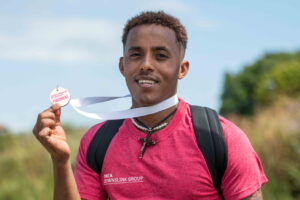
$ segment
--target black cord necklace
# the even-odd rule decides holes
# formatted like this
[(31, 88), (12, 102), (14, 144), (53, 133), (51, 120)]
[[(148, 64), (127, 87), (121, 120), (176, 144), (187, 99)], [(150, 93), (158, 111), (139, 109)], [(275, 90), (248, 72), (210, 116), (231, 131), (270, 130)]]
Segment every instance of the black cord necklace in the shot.
[(174, 110), (162, 120), (154, 126), (149, 128), (139, 120), (136, 118), (132, 119), (133, 124), (139, 129), (145, 132), (148, 135), (144, 138), (141, 138), (137, 139), (141, 142), (142, 142), (142, 146), (140, 152), (139, 158), (142, 159), (147, 146), (153, 145), (157, 143), (151, 139), (151, 135), (155, 132), (167, 126), (169, 124), (166, 122), (165, 121), (169, 118), (175, 113), (177, 109), (176, 109)]

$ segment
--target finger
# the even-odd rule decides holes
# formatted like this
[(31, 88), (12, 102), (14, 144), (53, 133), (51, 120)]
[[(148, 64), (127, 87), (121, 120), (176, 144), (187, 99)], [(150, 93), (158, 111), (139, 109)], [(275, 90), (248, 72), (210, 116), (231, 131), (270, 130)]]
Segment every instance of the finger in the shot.
[[(38, 138), (42, 136), (49, 135), (50, 135), (52, 130), (53, 130), (53, 127), (49, 127), (49, 126), (42, 127), (42, 125), (39, 125), (39, 128), (38, 125), (35, 125), (32, 131), (35, 137), (36, 136)], [(52, 124), (55, 124), (53, 120)]]
[(51, 135), (51, 136), (62, 140), (67, 141), (66, 137), (61, 136), (54, 134)]
[(50, 111), (51, 110), (47, 110), (43, 112), (42, 112), (38, 115), (38, 119), (40, 120), (45, 119), (50, 119), (55, 120), (56, 118), (56, 117), (52, 110)]
[(49, 127), (50, 128), (54, 128), (56, 124), (56, 122), (52, 119), (45, 118), (47, 119), (42, 119), (41, 122), (41, 128)]
[(52, 112), (53, 113), (60, 107), (59, 104), (56, 104), (52, 105), (48, 108), (41, 113), (48, 112)]
[[(40, 113), (39, 114), (37, 118), (36, 124), (35, 125), (32, 131), (36, 136), (40, 131), (42, 129), (47, 126), (52, 126), (56, 125), (54, 123), (56, 119), (55, 118), (55, 114), (49, 109), (46, 110)], [(47, 122), (52, 121), (54, 122), (50, 122), (50, 124)]]
[(33, 129), (32, 128), (32, 133), (36, 136), (38, 134), (38, 130), (37, 125), (36, 123)]
[(50, 118), (54, 120), (55, 120), (55, 116), (54, 111), (52, 107), (52, 106), (42, 112), (40, 113), (39, 113), (37, 121), (37, 123), (44, 118)]
[(52, 131), (49, 127), (46, 127), (44, 128), (36, 135), (38, 139), (46, 138), (47, 137), (51, 135)]
[(58, 104), (54, 104), (49, 108), (51, 108), (53, 112), (54, 112), (60, 109), (60, 105)]

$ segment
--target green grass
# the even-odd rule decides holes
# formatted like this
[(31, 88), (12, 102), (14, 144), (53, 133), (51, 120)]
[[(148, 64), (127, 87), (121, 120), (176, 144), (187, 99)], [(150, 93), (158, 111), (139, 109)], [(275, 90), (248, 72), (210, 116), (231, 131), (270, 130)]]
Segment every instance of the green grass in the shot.
[[(46, 151), (31, 133), (25, 134), (13, 134), (5, 132), (0, 134), (0, 200), (48, 200), (52, 199), (53, 184), (52, 171), (52, 166), (50, 157)], [(72, 150), (72, 161), (74, 162), (80, 138), (85, 131), (82, 129), (72, 129), (69, 124), (65, 129), (68, 133), (68, 140)]]
[(265, 199), (280, 200), (300, 200), (300, 99), (296, 99), (292, 100), (287, 98), (282, 98), (268, 108), (258, 108), (255, 115), (250, 117), (231, 116), (231, 119), (246, 132), (251, 142), (262, 161), (269, 182), (264, 186), (263, 191)]

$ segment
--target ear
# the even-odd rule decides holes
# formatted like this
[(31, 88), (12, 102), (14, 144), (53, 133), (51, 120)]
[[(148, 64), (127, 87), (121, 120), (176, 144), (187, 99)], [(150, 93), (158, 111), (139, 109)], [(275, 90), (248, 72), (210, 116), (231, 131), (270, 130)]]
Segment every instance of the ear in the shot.
[(120, 57), (119, 62), (119, 69), (122, 75), (124, 76), (124, 62), (123, 64), (124, 58), (122, 57)]
[(183, 60), (180, 65), (178, 76), (178, 79), (180, 79), (184, 78), (187, 73), (188, 73), (189, 67), (189, 62), (185, 60)]

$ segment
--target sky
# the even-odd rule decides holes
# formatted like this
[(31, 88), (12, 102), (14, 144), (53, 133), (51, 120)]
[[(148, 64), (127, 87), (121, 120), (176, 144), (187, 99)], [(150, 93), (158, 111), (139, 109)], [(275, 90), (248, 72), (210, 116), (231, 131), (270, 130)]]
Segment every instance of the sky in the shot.
[[(185, 59), (190, 62), (190, 71), (184, 79), (179, 81), (178, 95), (191, 104), (206, 106), (218, 110), (221, 104), (220, 97), (223, 87), (223, 77), (226, 72), (237, 73), (245, 66), (250, 64), (268, 52), (292, 52), (300, 50), (300, 0), (267, 0), (263, 1), (257, 0), (246, 1), (230, 0), (226, 1), (214, 0), (209, 1), (199, 0), (129, 0), (125, 1), (117, 0), (12, 0), (8, 1), (0, 0), (0, 124), (16, 132), (26, 132), (32, 129), (36, 120), (38, 113), (50, 107), (49, 95), (52, 90), (58, 86), (66, 88), (70, 91), (72, 98), (94, 96), (121, 96), (129, 93), (124, 80), (118, 69), (119, 58), (122, 54), (121, 36), (123, 27), (127, 20), (142, 11), (156, 10), (162, 10), (178, 18), (187, 29), (189, 39)], [(100, 122), (96, 120), (85, 118), (74, 111), (70, 106), (62, 107), (62, 122), (86, 127)], [(125, 99), (85, 108), (86, 111), (95, 112), (112, 111), (129, 108), (131, 99)]]

